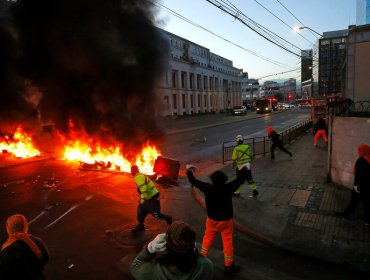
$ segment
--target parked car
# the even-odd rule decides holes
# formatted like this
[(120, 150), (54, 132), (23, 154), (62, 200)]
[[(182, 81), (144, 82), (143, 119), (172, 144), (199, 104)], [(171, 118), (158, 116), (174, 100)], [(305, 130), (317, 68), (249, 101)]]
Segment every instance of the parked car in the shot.
[(247, 110), (246, 107), (247, 106), (234, 106), (231, 110), (232, 115), (246, 115)]

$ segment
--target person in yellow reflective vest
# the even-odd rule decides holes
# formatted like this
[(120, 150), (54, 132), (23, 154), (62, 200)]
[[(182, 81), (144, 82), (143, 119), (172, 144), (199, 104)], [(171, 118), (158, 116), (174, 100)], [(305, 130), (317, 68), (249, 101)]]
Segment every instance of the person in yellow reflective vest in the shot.
[(145, 230), (144, 221), (147, 215), (150, 214), (154, 217), (161, 220), (165, 220), (169, 226), (172, 222), (172, 217), (168, 215), (161, 213), (160, 208), (160, 203), (159, 192), (155, 186), (153, 181), (146, 175), (140, 172), (138, 166), (134, 165), (131, 168), (131, 173), (134, 178), (140, 198), (137, 210), (137, 216), (138, 224), (132, 231), (134, 232), (143, 231)]
[[(254, 197), (258, 195), (258, 193), (256, 185), (253, 180), (251, 170), (251, 163), (253, 155), (253, 152), (249, 145), (243, 143), (243, 139), (244, 140), (242, 135), (237, 135), (235, 139), (236, 143), (237, 141), (237, 146), (233, 149), (232, 158), (234, 167), (236, 167), (236, 174), (238, 175), (241, 169), (245, 166), (248, 171), (248, 173), (247, 180), (248, 184), (252, 190), (252, 193)], [(234, 193), (234, 196), (240, 196), (241, 189), (241, 185)]]

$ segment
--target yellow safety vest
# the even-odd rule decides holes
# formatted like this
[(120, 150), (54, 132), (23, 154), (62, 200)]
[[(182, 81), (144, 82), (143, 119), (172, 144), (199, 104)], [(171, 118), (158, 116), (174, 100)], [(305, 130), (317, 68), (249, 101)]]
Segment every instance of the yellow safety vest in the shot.
[(243, 144), (241, 144), (237, 146), (233, 149), (232, 158), (232, 160), (236, 162), (236, 165), (238, 169), (244, 164), (247, 163), (251, 162), (252, 160), (253, 153), (249, 145)]
[(134, 178), (138, 189), (140, 190), (140, 193), (141, 199), (147, 200), (151, 198), (158, 193), (158, 191), (155, 186), (152, 180), (147, 176), (141, 173), (137, 173)]

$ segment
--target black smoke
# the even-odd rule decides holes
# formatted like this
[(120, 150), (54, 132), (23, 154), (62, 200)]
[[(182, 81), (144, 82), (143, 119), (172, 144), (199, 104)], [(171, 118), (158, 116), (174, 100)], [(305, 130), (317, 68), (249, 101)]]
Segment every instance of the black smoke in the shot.
[[(154, 9), (150, 1), (139, 0), (17, 0), (11, 10), (12, 20), (11, 25), (15, 32), (14, 41), (1, 34), (1, 47), (12, 45), (7, 51), (8, 75), (28, 80), (40, 89), (42, 96), (37, 105), (38, 113), (36, 115), (32, 103), (27, 103), (26, 93), (16, 96), (17, 89), (9, 87), (7, 91), (15, 98), (7, 98), (8, 105), (2, 107), (2, 116), (10, 115), (14, 110), (23, 112), (20, 117), (26, 121), (39, 118), (40, 123), (54, 123), (57, 130), (67, 135), (73, 130), (84, 131), (98, 142), (109, 145), (118, 141), (126, 146), (139, 147), (147, 140), (155, 141), (161, 138), (162, 133), (155, 120), (157, 104), (156, 91), (156, 84), (163, 73), (168, 47), (160, 32), (154, 25)], [(73, 120), (74, 126), (70, 126), (69, 120)]]

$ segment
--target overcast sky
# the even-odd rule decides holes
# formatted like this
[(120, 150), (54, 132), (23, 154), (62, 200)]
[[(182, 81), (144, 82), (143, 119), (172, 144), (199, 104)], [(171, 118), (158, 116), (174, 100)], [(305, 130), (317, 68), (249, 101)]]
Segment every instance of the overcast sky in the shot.
[[(205, 0), (155, 0), (159, 5), (159, 12), (156, 18), (159, 26), (168, 31), (210, 49), (210, 51), (233, 61), (234, 66), (248, 72), (250, 78), (259, 78), (260, 82), (266, 80), (295, 78), (300, 80), (300, 70), (272, 76), (265, 78), (261, 78), (273, 74), (280, 73), (300, 68), (300, 58), (282, 49), (263, 38), (235, 18)], [(232, 5), (242, 12), (236, 16), (241, 18), (245, 16), (278, 35), (294, 46), (289, 46), (288, 49), (300, 54), (299, 49), (311, 49), (313, 43), (317, 40), (317, 36), (308, 29), (304, 29), (298, 34), (292, 30), (293, 27), (306, 26), (321, 34), (328, 31), (347, 29), (349, 25), (356, 24), (356, 0), (350, 0), (224, 0), (217, 0), (225, 7)], [(181, 19), (171, 14), (166, 8), (207, 29), (217, 34), (216, 36)]]

